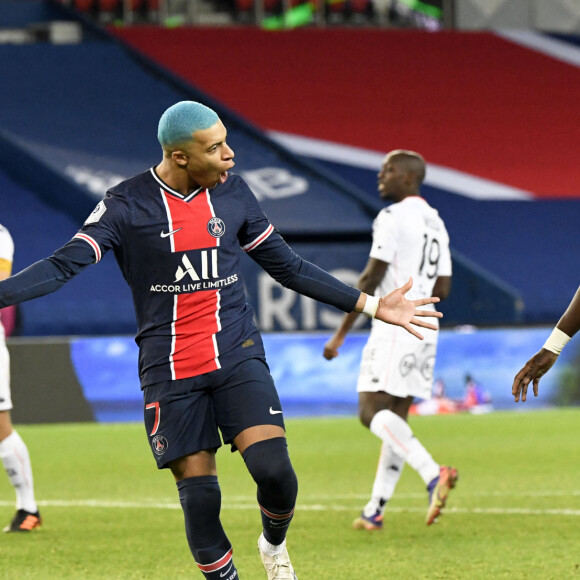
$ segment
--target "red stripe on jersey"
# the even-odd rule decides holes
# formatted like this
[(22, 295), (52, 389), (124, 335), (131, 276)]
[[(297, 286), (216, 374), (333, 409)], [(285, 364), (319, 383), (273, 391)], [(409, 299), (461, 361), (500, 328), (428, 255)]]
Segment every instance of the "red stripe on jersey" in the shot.
[[(173, 336), (171, 358), (172, 374), (175, 380), (200, 375), (220, 368), (219, 355), (215, 334), (220, 330), (219, 311), (219, 290), (200, 290), (196, 292), (176, 295), (174, 311)], [(185, 252), (184, 259), (189, 251), (219, 247), (219, 239), (211, 235), (208, 230), (208, 222), (215, 216), (207, 188), (187, 202), (163, 191), (163, 195), (172, 239), (172, 253)], [(206, 267), (207, 271), (213, 273), (218, 268), (210, 255)]]
[(165, 192), (163, 193), (169, 215), (168, 217), (173, 239), (173, 251), (178, 252), (219, 246), (219, 238), (213, 237), (208, 231), (208, 222), (214, 215), (210, 200), (209, 192), (204, 190), (191, 200), (187, 202)]
[(220, 569), (227, 565), (232, 558), (233, 550), (234, 549), (230, 549), (223, 557), (213, 563), (205, 565), (203, 564), (197, 563), (201, 571), (207, 573), (215, 571)]
[(77, 233), (74, 237), (75, 238), (81, 239), (89, 244), (92, 248), (95, 254), (95, 263), (98, 263), (102, 257), (102, 253), (98, 244), (94, 239), (86, 234), (81, 233)]
[(241, 248), (246, 252), (248, 252), (254, 249), (261, 244), (264, 240), (268, 238), (274, 230), (274, 226), (270, 225), (260, 236), (258, 236), (255, 240)]
[(176, 297), (173, 347), (171, 356), (174, 380), (200, 375), (220, 368), (220, 364), (218, 359), (219, 353), (214, 336), (220, 329), (219, 312), (219, 290), (210, 290), (178, 295)]

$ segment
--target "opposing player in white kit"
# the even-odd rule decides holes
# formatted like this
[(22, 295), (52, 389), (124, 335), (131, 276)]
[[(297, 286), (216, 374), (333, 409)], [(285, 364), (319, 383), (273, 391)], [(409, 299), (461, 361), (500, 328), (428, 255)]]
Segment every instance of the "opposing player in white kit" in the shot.
[[(6, 532), (27, 532), (40, 526), (41, 519), (35, 499), (31, 465), (27, 447), (19, 435), (13, 428), (11, 421), (10, 411), (12, 407), (10, 387), (10, 370), (9, 355), (5, 342), (4, 329), (0, 320), (0, 458), (16, 493), (16, 513), (11, 523), (2, 530)], [(0, 225), (0, 281), (10, 277), (12, 266), (14, 247), (13, 241), (7, 229)]]
[[(422, 342), (392, 326), (375, 324), (373, 320), (371, 333), (363, 352), (357, 389), (359, 393), (359, 415), (361, 422), (383, 441), (371, 498), (353, 525), (357, 529), (375, 530), (383, 528), (383, 514), (387, 501), (391, 498), (405, 462), (415, 469), (424, 481), (429, 494), (429, 505), (426, 516), (426, 525), (432, 525), (445, 503), (450, 490), (454, 487), (458, 477), (456, 468), (438, 465), (413, 433), (407, 422), (409, 410), (415, 397), (427, 399), (431, 396), (438, 330), (426, 330)], [(356, 286), (368, 294), (384, 295), (412, 277), (415, 283), (410, 293), (414, 298), (436, 296), (443, 300), (450, 293), (452, 272), (448, 233), (438, 213), (420, 195), (419, 188), (425, 177), (425, 161), (418, 153), (402, 150), (396, 150), (387, 154), (377, 178), (381, 199), (395, 202), (378, 214), (373, 225), (373, 241), (368, 262)], [(338, 355), (338, 350), (359, 314), (353, 312), (345, 315), (342, 324), (324, 347), (324, 357), (330, 360)]]

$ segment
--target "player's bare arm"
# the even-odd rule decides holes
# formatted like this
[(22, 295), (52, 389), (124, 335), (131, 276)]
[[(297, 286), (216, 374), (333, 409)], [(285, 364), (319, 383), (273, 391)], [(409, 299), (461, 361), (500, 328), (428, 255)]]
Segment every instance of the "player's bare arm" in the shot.
[[(387, 263), (373, 258), (369, 258), (368, 262), (360, 276), (356, 286), (359, 289), (367, 295), (372, 296), (386, 272), (388, 267)], [(339, 327), (330, 339), (326, 343), (323, 351), (323, 355), (327, 360), (331, 360), (339, 355), (339, 348), (343, 345), (346, 336), (363, 310), (359, 311), (355, 311), (345, 314)]]
[(570, 304), (562, 316), (542, 349), (532, 357), (516, 375), (512, 387), (512, 392), (515, 402), (526, 402), (528, 386), (532, 382), (534, 396), (538, 396), (539, 380), (555, 363), (563, 347), (567, 342), (580, 328), (580, 288), (578, 288)]
[(440, 297), (440, 300), (446, 300), (451, 292), (451, 276), (438, 276), (433, 287), (432, 296)]
[(559, 329), (570, 337), (574, 336), (580, 329), (580, 286), (576, 292), (570, 304), (562, 316), (557, 325), (558, 330)]

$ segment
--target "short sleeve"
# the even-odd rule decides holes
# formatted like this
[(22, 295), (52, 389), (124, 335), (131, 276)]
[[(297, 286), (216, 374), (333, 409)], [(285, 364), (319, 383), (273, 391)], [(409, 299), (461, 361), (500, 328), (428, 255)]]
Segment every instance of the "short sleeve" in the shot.
[(13, 259), (14, 251), (14, 244), (11, 236), (8, 230), (4, 226), (0, 225), (0, 260), (12, 263)]
[(378, 214), (373, 223), (372, 236), (373, 240), (370, 252), (370, 257), (388, 263), (392, 263), (397, 250), (396, 244), (397, 242), (396, 225), (394, 217), (391, 211), (388, 208), (383, 210)]
[(452, 276), (452, 261), (450, 249), (449, 235), (444, 227), (444, 233), (442, 237), (440, 246), (441, 248), (441, 254), (438, 266), (438, 276)]

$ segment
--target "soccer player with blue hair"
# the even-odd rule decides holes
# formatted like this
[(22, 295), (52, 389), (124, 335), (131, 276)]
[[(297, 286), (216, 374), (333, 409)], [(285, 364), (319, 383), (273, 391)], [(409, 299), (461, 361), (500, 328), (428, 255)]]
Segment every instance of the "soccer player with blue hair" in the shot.
[(265, 359), (264, 347), (245, 296), (240, 264), (241, 252), (245, 252), (283, 286), (348, 312), (354, 310), (403, 328), (422, 339), (414, 326), (436, 328), (419, 317), (441, 315), (417, 307), (437, 302), (436, 298), (406, 300), (405, 293), (413, 286), (411, 281), (381, 299), (346, 285), (293, 252), (266, 217), (244, 179), (230, 172), (234, 165), (234, 152), (227, 143), (226, 127), (214, 111), (197, 102), (182, 101), (165, 110), (159, 122), (158, 138), (164, 152), (160, 164), (111, 188), (74, 237), (51, 256), (0, 283), (0, 308), (53, 292), (111, 249), (132, 292), (138, 328), (139, 372), (144, 401), (144, 420), (151, 448), (158, 467), (170, 469), (177, 484), (189, 547), (200, 570), (208, 580), (237, 580), (232, 548), (220, 521), (221, 494), (217, 475), (216, 452), (223, 442), (239, 451), (256, 485), (263, 530), (257, 544), (269, 580), (296, 579), (285, 544), (287, 530), (293, 516), (298, 486), (287, 448), (282, 407)]
[(191, 137), (196, 131), (208, 129), (219, 122), (219, 117), (212, 109), (200, 103), (192, 101), (182, 101), (167, 109), (160, 119), (158, 127), (158, 139), (161, 145), (164, 149), (169, 148), (177, 144), (184, 144), (191, 140)]

